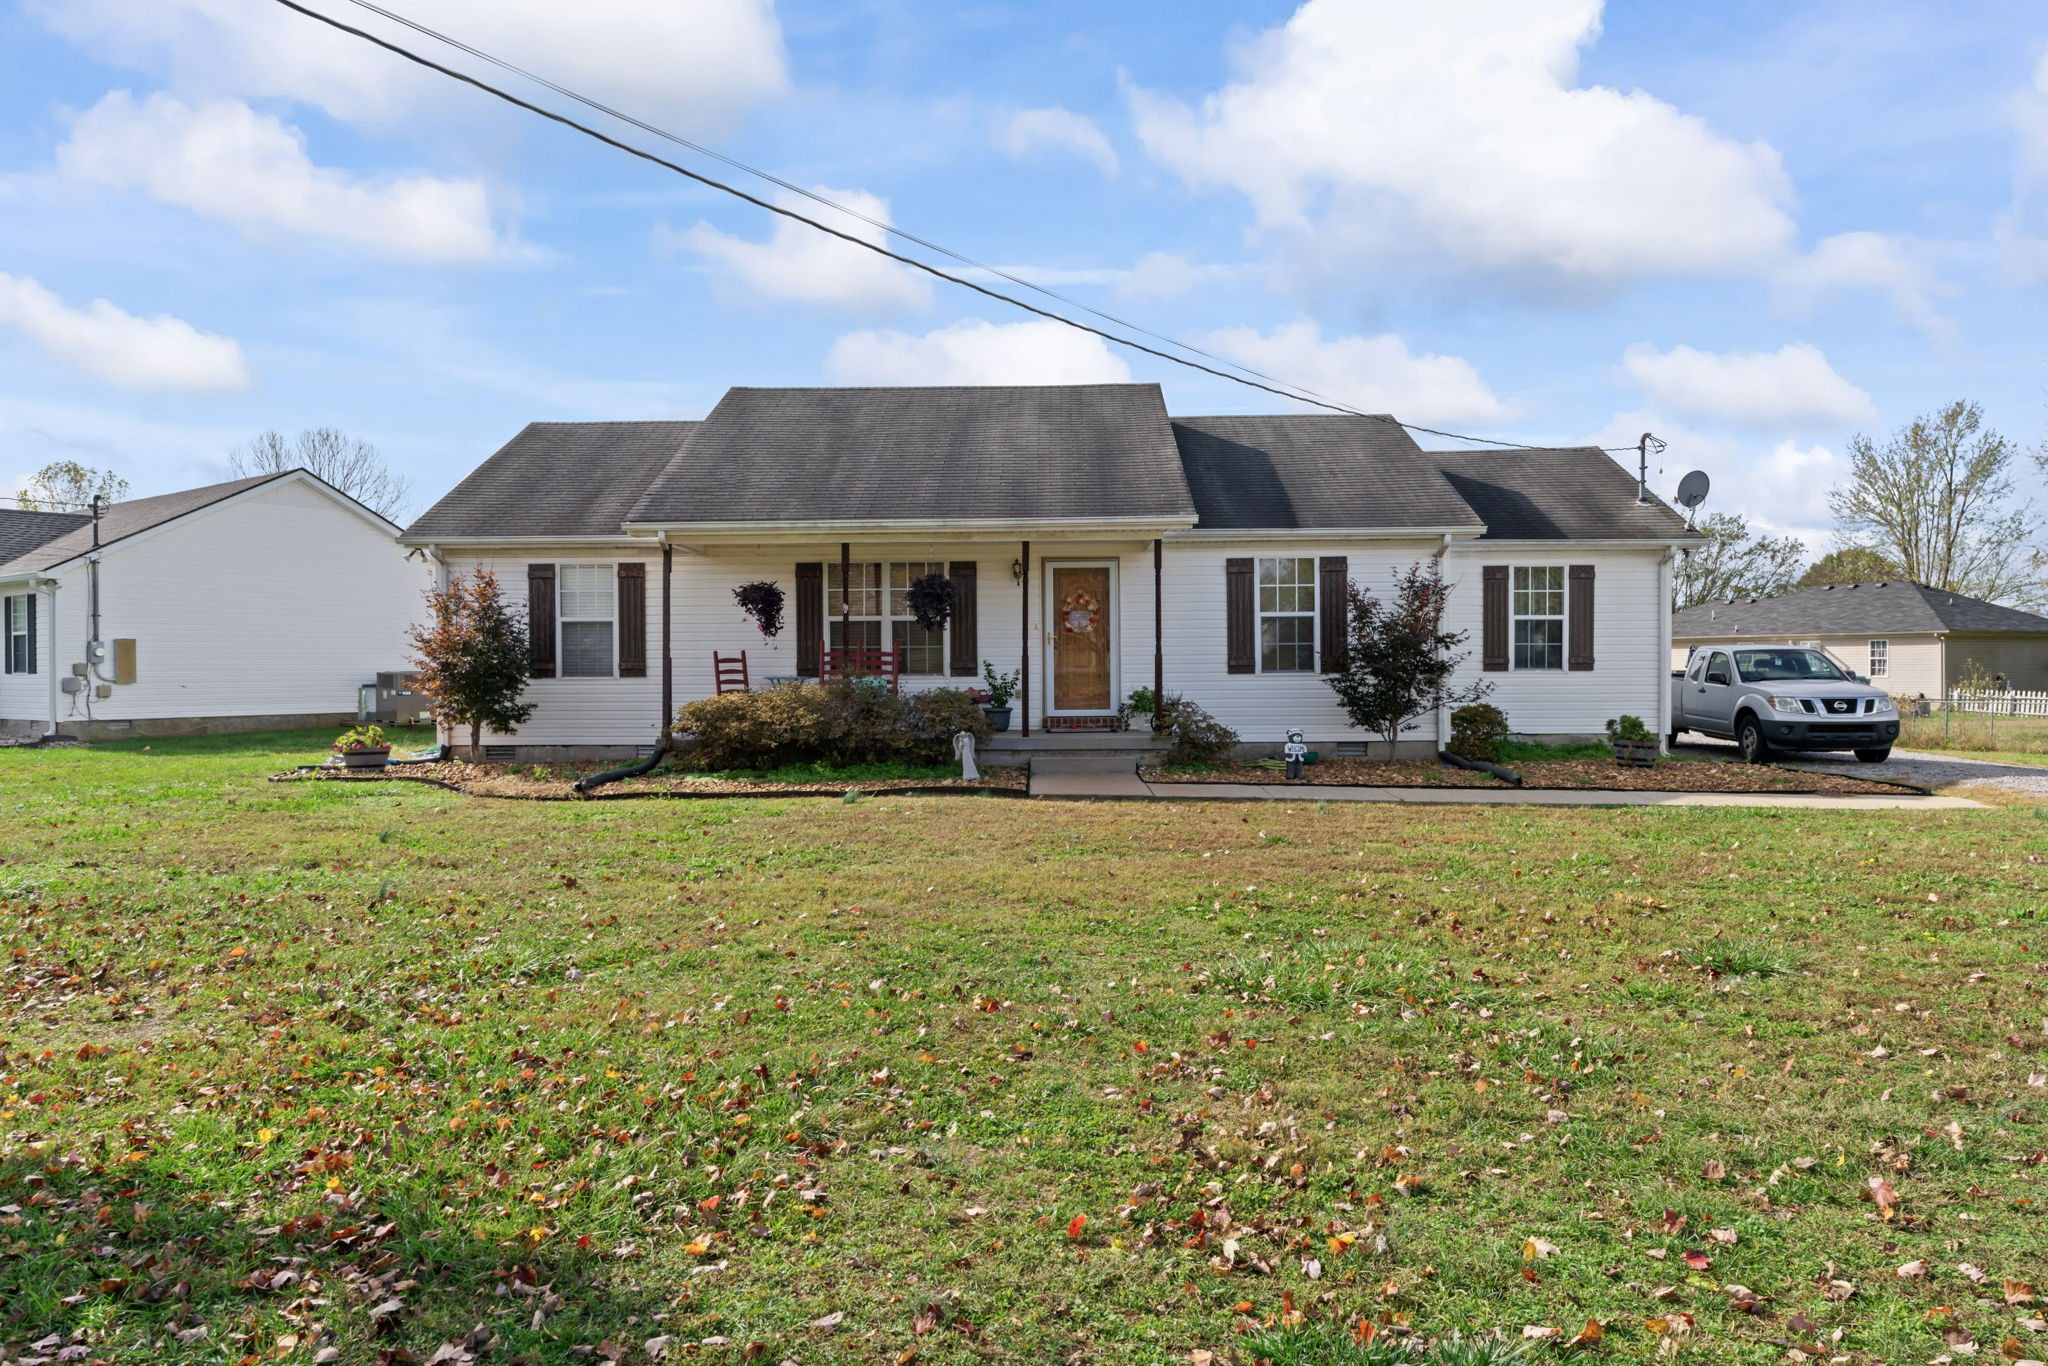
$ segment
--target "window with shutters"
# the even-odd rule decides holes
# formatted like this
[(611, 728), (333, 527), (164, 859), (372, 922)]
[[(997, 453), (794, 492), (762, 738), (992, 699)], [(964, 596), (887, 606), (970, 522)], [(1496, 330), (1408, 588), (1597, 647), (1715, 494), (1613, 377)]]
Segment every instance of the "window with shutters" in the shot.
[(616, 597), (616, 567), (611, 564), (565, 564), (557, 567), (557, 616), (559, 676), (565, 678), (609, 678), (615, 674)]
[(1315, 658), (1318, 584), (1315, 560), (1311, 557), (1276, 557), (1257, 560), (1257, 608), (1261, 672), (1315, 672)]
[(1512, 569), (1510, 603), (1512, 667), (1517, 670), (1562, 670), (1565, 666), (1566, 612), (1566, 568), (1559, 566), (1517, 566)]
[(912, 581), (929, 574), (947, 574), (944, 562), (854, 562), (850, 567), (847, 608), (844, 621), (840, 593), (842, 566), (836, 561), (825, 565), (824, 607), (828, 648), (863, 647), (902, 649), (901, 672), (906, 675), (941, 676), (947, 674), (949, 624), (933, 631), (919, 625), (907, 605), (907, 592)]
[(29, 629), (30, 598), (26, 595), (12, 595), (0, 600), (0, 608), (4, 608), (4, 622), (4, 644), (8, 673), (35, 673), (35, 661), (31, 648)]

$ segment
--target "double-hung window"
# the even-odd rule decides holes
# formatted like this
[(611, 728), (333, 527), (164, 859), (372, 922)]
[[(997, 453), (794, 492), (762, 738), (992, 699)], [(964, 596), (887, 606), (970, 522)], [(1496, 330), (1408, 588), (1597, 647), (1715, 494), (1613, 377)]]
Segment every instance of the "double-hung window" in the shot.
[(1566, 569), (1561, 566), (1517, 566), (1512, 569), (1511, 592), (1512, 667), (1517, 670), (1563, 670), (1565, 663)]
[(0, 648), (4, 648), (7, 673), (27, 674), (36, 672), (36, 662), (31, 644), (30, 627), (30, 613), (33, 609), (31, 596), (25, 594), (0, 597)]
[(1261, 673), (1314, 672), (1317, 630), (1317, 566), (1314, 557), (1276, 557), (1257, 560), (1258, 619)]
[[(930, 630), (919, 625), (907, 604), (910, 585), (923, 576), (947, 573), (942, 562), (856, 562), (848, 566), (848, 576), (843, 576), (840, 562), (826, 562), (824, 581), (827, 648), (864, 647), (901, 650), (901, 672), (906, 675), (939, 676), (947, 673), (949, 625)], [(842, 577), (846, 590), (842, 602)]]
[(1870, 639), (1869, 644), (1869, 663), (1868, 676), (1872, 678), (1885, 677), (1888, 673), (1888, 639)]
[(560, 676), (566, 678), (610, 678), (615, 674), (616, 594), (616, 566), (608, 564), (586, 565), (566, 564), (559, 566), (558, 613)]

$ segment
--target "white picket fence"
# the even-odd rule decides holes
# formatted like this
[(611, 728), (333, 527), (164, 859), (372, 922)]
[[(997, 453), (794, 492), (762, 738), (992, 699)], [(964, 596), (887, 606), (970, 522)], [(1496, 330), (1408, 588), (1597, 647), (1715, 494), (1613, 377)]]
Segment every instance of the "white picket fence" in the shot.
[(1930, 699), (1934, 708), (1959, 712), (2011, 716), (2048, 717), (2048, 692), (2027, 691), (1994, 692), (1984, 691), (1953, 694), (1945, 699)]

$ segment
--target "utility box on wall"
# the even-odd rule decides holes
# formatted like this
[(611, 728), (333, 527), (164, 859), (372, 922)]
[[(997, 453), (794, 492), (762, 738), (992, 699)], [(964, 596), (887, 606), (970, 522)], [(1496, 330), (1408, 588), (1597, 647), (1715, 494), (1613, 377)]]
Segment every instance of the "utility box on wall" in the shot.
[(118, 684), (134, 684), (137, 680), (137, 641), (133, 638), (116, 638), (113, 643), (114, 682)]

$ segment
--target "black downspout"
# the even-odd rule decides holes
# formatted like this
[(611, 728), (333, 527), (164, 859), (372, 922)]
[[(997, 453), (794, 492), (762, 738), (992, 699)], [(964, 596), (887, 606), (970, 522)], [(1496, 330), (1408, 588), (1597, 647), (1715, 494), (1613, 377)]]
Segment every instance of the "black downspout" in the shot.
[(1155, 632), (1153, 670), (1154, 714), (1155, 719), (1163, 714), (1164, 684), (1163, 627), (1163, 539), (1155, 538), (1153, 549)]
[(1032, 650), (1030, 566), (1030, 541), (1024, 540), (1021, 544), (1020, 562), (1022, 567), (1022, 620), (1021, 635), (1022, 655), (1020, 661), (1022, 716), (1021, 736), (1025, 739), (1030, 737), (1030, 657)]

